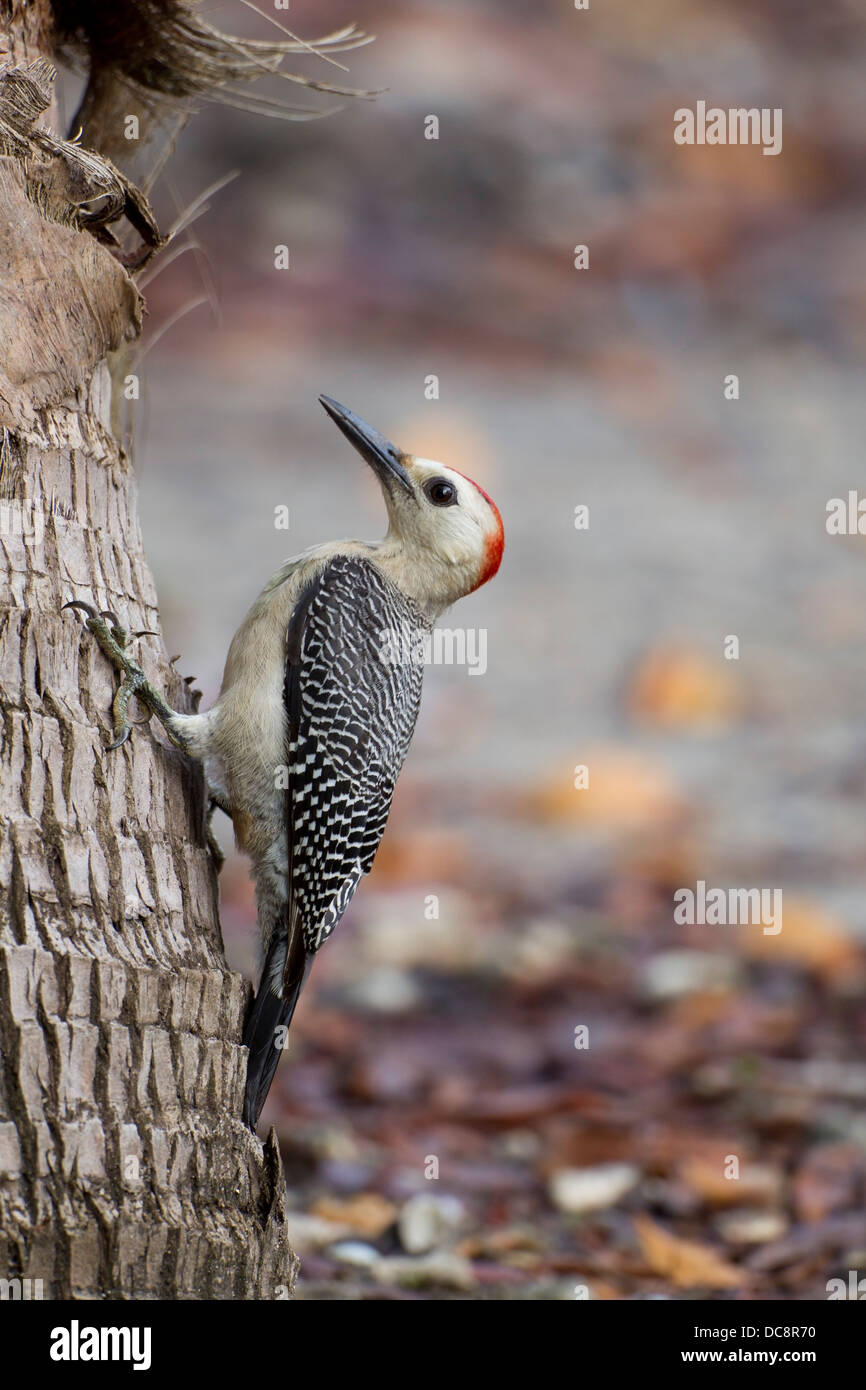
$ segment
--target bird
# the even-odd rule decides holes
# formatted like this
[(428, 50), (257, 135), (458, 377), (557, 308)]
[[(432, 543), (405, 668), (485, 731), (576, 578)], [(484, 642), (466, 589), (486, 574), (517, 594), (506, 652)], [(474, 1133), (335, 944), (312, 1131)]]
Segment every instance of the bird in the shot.
[(254, 1133), (314, 957), (342, 918), (362, 878), (371, 868), (388, 818), (395, 786), (410, 744), (420, 707), (425, 643), (441, 613), (496, 575), (504, 552), (504, 529), (498, 507), (477, 483), (442, 463), (403, 452), (348, 408), (324, 394), (319, 403), (378, 479), (388, 515), (388, 533), (376, 543), (348, 539), (315, 545), (285, 562), (267, 582), (230, 643), (219, 697), (205, 712), (183, 713), (172, 709), (130, 654), (130, 634), (114, 615), (77, 598), (63, 606), (83, 611), (86, 626), (122, 677), (112, 704), (114, 737), (109, 749), (119, 749), (131, 736), (129, 705), (133, 696), (159, 719), (173, 744), (204, 764), (211, 809), (218, 807), (231, 816), (237, 846), (251, 859), (263, 960), (260, 983), (242, 1035), (249, 1052), (242, 1120)]

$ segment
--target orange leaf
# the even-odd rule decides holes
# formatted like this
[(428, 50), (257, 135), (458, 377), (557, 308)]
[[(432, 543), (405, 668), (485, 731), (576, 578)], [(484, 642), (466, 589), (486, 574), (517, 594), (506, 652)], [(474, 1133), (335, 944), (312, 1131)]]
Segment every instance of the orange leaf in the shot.
[(716, 1207), (732, 1207), (750, 1205), (772, 1205), (780, 1200), (785, 1177), (780, 1170), (768, 1165), (745, 1162), (737, 1178), (726, 1178), (727, 1164), (720, 1155), (718, 1161), (709, 1161), (703, 1157), (693, 1155), (683, 1160), (679, 1170), (682, 1180), (709, 1205)]
[(397, 1209), (380, 1194), (371, 1192), (359, 1194), (346, 1200), (324, 1198), (315, 1203), (311, 1210), (311, 1214), (349, 1228), (354, 1233), (374, 1238), (380, 1236), (396, 1219)]
[(718, 727), (730, 724), (739, 712), (739, 696), (732, 673), (724, 658), (720, 645), (717, 658), (711, 660), (696, 651), (664, 649), (651, 652), (643, 659), (633, 676), (628, 698), (631, 712), (639, 718), (665, 727)]
[(782, 894), (782, 929), (777, 933), (765, 933), (760, 926), (743, 926), (735, 930), (737, 948), (748, 956), (769, 960), (792, 961), (829, 979), (840, 978), (852, 979), (852, 973), (863, 973), (862, 949), (845, 929), (842, 920), (814, 902)]
[(571, 765), (561, 768), (528, 795), (528, 809), (545, 820), (556, 823), (579, 822), (599, 831), (635, 831), (671, 823), (682, 810), (682, 801), (679, 793), (665, 769), (653, 760), (631, 749), (607, 746), (588, 747), (574, 758)]
[(635, 1230), (645, 1259), (654, 1272), (669, 1279), (675, 1287), (683, 1289), (722, 1289), (740, 1287), (748, 1281), (747, 1273), (719, 1257), (713, 1249), (675, 1236), (646, 1216), (637, 1216), (634, 1220)]

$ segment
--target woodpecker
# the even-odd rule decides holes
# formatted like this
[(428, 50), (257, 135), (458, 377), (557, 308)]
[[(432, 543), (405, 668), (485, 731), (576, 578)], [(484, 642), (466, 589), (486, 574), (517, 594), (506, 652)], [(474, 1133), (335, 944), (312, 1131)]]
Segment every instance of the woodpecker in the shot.
[(183, 715), (170, 707), (128, 652), (130, 635), (115, 616), (76, 599), (64, 606), (84, 612), (85, 624), (122, 677), (113, 702), (114, 750), (130, 738), (129, 704), (133, 695), (161, 722), (173, 744), (204, 763), (211, 803), (232, 817), (237, 846), (251, 858), (264, 960), (259, 987), (243, 1036), (249, 1053), (243, 1120), (254, 1131), (314, 957), (342, 917), (363, 875), (370, 872), (388, 817), (395, 785), (414, 730), (421, 698), (423, 640), (445, 609), (492, 578), (500, 566), (505, 538), (498, 508), (478, 485), (444, 464), (404, 453), (348, 409), (326, 395), (319, 398), (328, 415), (373, 470), (381, 486), (390, 526), (379, 543), (350, 540), (319, 544), (284, 563), (263, 588), (230, 644), (219, 698), (207, 712)]

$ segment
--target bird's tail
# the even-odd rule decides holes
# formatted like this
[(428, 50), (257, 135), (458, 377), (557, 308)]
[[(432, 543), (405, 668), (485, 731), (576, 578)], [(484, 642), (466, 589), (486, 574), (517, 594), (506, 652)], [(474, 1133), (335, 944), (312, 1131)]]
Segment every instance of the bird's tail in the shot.
[(285, 936), (274, 938), (267, 955), (258, 992), (244, 1031), (244, 1044), (250, 1049), (243, 1112), (244, 1121), (254, 1132), (282, 1052), (286, 1045), (289, 1025), (313, 960), (313, 954), (304, 949), (298, 932), (296, 939), (299, 948), (292, 951), (288, 971), (286, 967), (287, 940)]

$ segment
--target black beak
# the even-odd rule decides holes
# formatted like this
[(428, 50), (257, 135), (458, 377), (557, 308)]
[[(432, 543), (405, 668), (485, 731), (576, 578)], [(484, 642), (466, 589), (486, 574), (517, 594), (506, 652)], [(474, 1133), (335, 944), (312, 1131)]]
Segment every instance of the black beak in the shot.
[(394, 482), (409, 493), (413, 494), (413, 487), (402, 461), (404, 454), (382, 435), (345, 407), (328, 396), (320, 395), (319, 400), (330, 417), (355, 448), (370, 465), (384, 486)]

